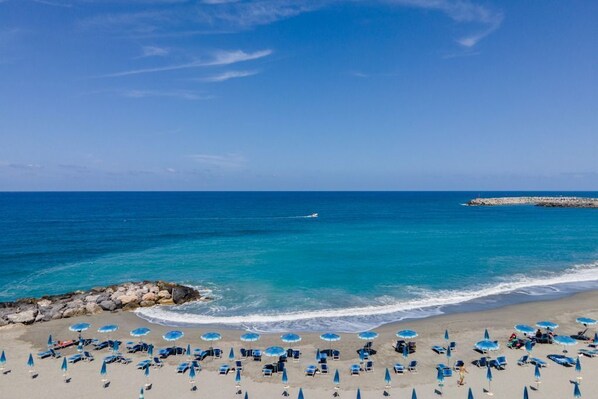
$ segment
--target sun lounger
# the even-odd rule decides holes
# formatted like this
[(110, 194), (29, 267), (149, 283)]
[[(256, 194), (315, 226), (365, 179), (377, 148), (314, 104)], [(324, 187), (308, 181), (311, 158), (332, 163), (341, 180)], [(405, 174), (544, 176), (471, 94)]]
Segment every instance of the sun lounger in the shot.
[(435, 353), (440, 354), (444, 354), (446, 353), (446, 349), (443, 347), (438, 345), (434, 345), (433, 347), (432, 345), (432, 349)]
[(453, 353), (457, 348), (457, 345), (455, 341), (451, 341), (449, 345), (450, 348)]
[(59, 341), (55, 344), (53, 349), (63, 349), (77, 344), (77, 341), (73, 340), (69, 340), (65, 341)]
[(444, 377), (452, 377), (452, 369), (450, 368), (446, 365), (442, 363), (441, 363), (436, 366), (437, 371), (438, 370), (441, 370), (443, 374)]
[(530, 362), (529, 355), (523, 355), (517, 362), (517, 364), (521, 366), (527, 366), (529, 363)]
[(41, 352), (40, 352), (37, 354), (38, 358), (43, 359), (50, 357), (56, 358), (60, 358), (61, 356), (61, 354), (53, 349), (49, 349), (49, 350)]
[(394, 372), (397, 374), (403, 374), (405, 369), (403, 365), (399, 363), (396, 363), (393, 368), (394, 368)]
[(361, 360), (362, 357), (364, 360), (368, 360), (370, 355), (369, 352), (364, 349), (359, 349), (357, 352)]
[(507, 360), (505, 356), (498, 356), (498, 357), (490, 362), (490, 367), (494, 367), (498, 370), (503, 370), (506, 368), (507, 364)]
[(128, 364), (132, 363), (133, 359), (131, 358), (127, 358), (121, 355), (117, 356), (117, 361), (122, 364)]
[(415, 360), (411, 360), (407, 368), (408, 370), (408, 371), (416, 373), (417, 372), (417, 368), (418, 362)]
[(355, 364), (350, 367), (350, 373), (352, 376), (355, 375), (360, 375), (361, 369), (359, 365)]
[(473, 362), (474, 364), (475, 365), (480, 368), (487, 367), (488, 364), (487, 359), (486, 357), (481, 357), (480, 359)]
[(190, 362), (181, 362), (177, 367), (177, 373), (185, 373), (191, 366)]
[(224, 364), (220, 366), (219, 370), (219, 374), (222, 375), (227, 375), (230, 370), (230, 366), (226, 364)]
[(93, 344), (95, 350), (99, 350), (104, 349), (110, 347), (110, 345), (109, 341), (105, 340), (107, 341), (98, 342), (94, 343)]
[(138, 369), (144, 369), (150, 366), (151, 364), (151, 360), (147, 359), (139, 362), (136, 367)]
[(152, 365), (153, 363), (154, 368), (161, 368), (164, 364), (164, 363), (159, 357), (155, 357), (154, 356)]
[(581, 349), (577, 352), (587, 357), (591, 357), (592, 358), (597, 356), (598, 354), (598, 350), (594, 349)]
[(93, 355), (88, 351), (84, 351), (83, 354), (83, 360), (88, 361), (93, 361), (94, 359)]
[(570, 335), (572, 336), (570, 337), (580, 341), (590, 341), (592, 338), (586, 335), (586, 334), (588, 330), (587, 327), (585, 330), (581, 331), (574, 335)]
[(541, 368), (549, 366), (548, 365), (546, 362), (538, 358), (534, 357), (532, 357), (531, 359), (530, 357), (529, 363), (533, 364), (534, 365), (539, 365), (537, 366)]
[(332, 352), (332, 356), (333, 360), (340, 360), (340, 351), (338, 350), (333, 350)]
[(173, 348), (169, 347), (168, 348), (164, 348), (159, 350), (158, 352), (158, 356), (163, 359), (169, 357), (169, 356), (174, 354), (174, 352)]
[(454, 365), (453, 368), (455, 371), (459, 371), (463, 366), (464, 368), (464, 362), (461, 360), (457, 360)]
[(367, 361), (365, 367), (365, 371), (368, 372), (372, 372), (374, 368), (373, 361)]
[(315, 375), (318, 370), (315, 365), (309, 365), (305, 370), (306, 377), (307, 376), (315, 376)]
[(327, 374), (329, 369), (328, 366), (328, 364), (324, 363), (320, 365), (322, 375), (323, 374)]
[(262, 354), (261, 350), (253, 350), (252, 356), (254, 361), (261, 361), (262, 359)]
[(293, 350), (293, 356), (292, 354), (293, 360), (294, 361), (298, 361), (300, 360), (301, 352), (298, 350)]
[(573, 367), (576, 363), (574, 359), (570, 357), (562, 355), (556, 354), (551, 354), (546, 357), (556, 363), (565, 367)]
[(115, 362), (117, 360), (117, 356), (115, 355), (109, 355), (105, 357), (104, 356), (103, 362), (107, 363), (108, 364)]
[(83, 355), (79, 354), (75, 354), (67, 358), (67, 361), (70, 363), (75, 363), (79, 361), (83, 360)]

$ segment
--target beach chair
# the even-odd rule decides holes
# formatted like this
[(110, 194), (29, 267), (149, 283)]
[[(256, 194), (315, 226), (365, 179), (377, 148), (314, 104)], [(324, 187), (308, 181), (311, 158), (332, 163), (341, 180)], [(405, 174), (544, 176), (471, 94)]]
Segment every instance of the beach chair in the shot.
[(216, 349), (213, 349), (213, 356), (216, 358), (220, 359), (222, 356), (222, 350), (218, 348), (214, 348)]
[(359, 376), (361, 371), (361, 369), (359, 365), (355, 364), (350, 367), (350, 374), (353, 376)]
[(308, 376), (315, 376), (316, 373), (318, 369), (317, 369), (315, 365), (309, 365), (305, 370), (305, 375)]
[(549, 366), (548, 365), (546, 362), (538, 358), (534, 357), (533, 357), (528, 361), (533, 365), (539, 365), (537, 366), (541, 368)]
[(159, 350), (158, 353), (159, 357), (163, 359), (167, 358), (170, 356), (175, 354), (176, 353), (174, 349), (170, 347), (166, 348), (164, 348)]
[(273, 373), (273, 369), (270, 367), (266, 367), (272, 365), (267, 365), (262, 368), (262, 373), (264, 377), (271, 377)]
[(444, 347), (437, 345), (433, 345), (431, 349), (436, 353), (439, 354), (444, 354), (446, 353), (446, 349)]
[(457, 345), (455, 341), (451, 341), (449, 344), (449, 346), (452, 352), (456, 351)]
[(105, 357), (104, 356), (103, 362), (107, 363), (108, 364), (115, 362), (117, 360), (117, 356), (115, 355), (109, 355)]
[(450, 368), (446, 365), (442, 363), (441, 363), (436, 366), (436, 369), (442, 371), (444, 377), (452, 377), (452, 369)]
[(262, 354), (261, 350), (253, 350), (252, 354), (254, 362), (255, 361), (261, 361), (262, 359)]
[(588, 328), (584, 329), (586, 330), (580, 331), (575, 335), (571, 335), (571, 338), (573, 338), (580, 341), (590, 341), (592, 338), (586, 335)]
[(147, 359), (139, 362), (136, 366), (137, 369), (144, 369), (150, 366), (151, 364), (151, 360)]
[(488, 361), (487, 357), (482, 357), (478, 360), (476, 360), (472, 363), (475, 365), (480, 368), (482, 368), (487, 367), (488, 363)]
[(190, 362), (181, 362), (177, 367), (177, 373), (184, 373), (191, 367)]
[(365, 360), (369, 360), (369, 356), (370, 356), (369, 352), (364, 349), (359, 349), (357, 352), (359, 356)]
[(241, 373), (243, 370), (243, 366), (241, 360), (236, 360), (235, 363), (235, 369), (240, 371)]
[(520, 366), (527, 366), (529, 363), (530, 362), (529, 355), (523, 355), (517, 362), (517, 364)]
[(338, 350), (333, 350), (332, 352), (332, 356), (333, 360), (340, 360), (340, 351)]
[(574, 359), (570, 357), (562, 355), (556, 354), (549, 354), (547, 357), (548, 359), (553, 361), (556, 363), (565, 367), (573, 367), (576, 363)]
[(459, 371), (463, 366), (464, 368), (464, 361), (460, 360), (457, 360), (454, 365), (453, 368), (455, 371)]
[(93, 361), (94, 359), (93, 355), (88, 351), (84, 351), (83, 354), (83, 360), (86, 361)]
[(228, 364), (224, 364), (220, 366), (219, 370), (219, 374), (222, 375), (227, 375), (230, 370), (230, 366)]
[(329, 368), (327, 363), (324, 363), (320, 365), (320, 370), (322, 374), (328, 374), (328, 372)]
[(161, 368), (164, 364), (164, 362), (158, 357), (154, 357), (153, 360), (153, 364), (154, 368)]
[(67, 361), (70, 363), (76, 363), (79, 361), (83, 360), (83, 355), (79, 354), (75, 354), (67, 358)]
[(109, 341), (101, 341), (103, 342), (99, 342), (93, 343), (93, 345), (95, 350), (101, 350), (110, 347)]
[(118, 354), (117, 357), (116, 361), (122, 364), (127, 364), (132, 363), (133, 359), (131, 358), (127, 358), (123, 356), (120, 354)]
[(399, 363), (396, 363), (393, 368), (396, 375), (397, 374), (403, 374), (405, 369), (403, 365)]
[(372, 362), (371, 360), (366, 362), (365, 369), (366, 372), (372, 372), (374, 368), (373, 361)]
[(38, 358), (43, 359), (50, 357), (56, 358), (60, 358), (61, 356), (61, 354), (53, 349), (49, 349), (49, 350), (41, 352), (40, 352), (37, 354)]
[(408, 371), (415, 373), (417, 373), (417, 369), (418, 363), (416, 360), (411, 360), (408, 366)]
[(294, 362), (298, 362), (300, 360), (301, 352), (298, 350), (293, 350), (293, 356), (292, 354), (293, 360)]
[(597, 356), (598, 354), (598, 350), (594, 349), (580, 349), (578, 352), (579, 354), (592, 358)]

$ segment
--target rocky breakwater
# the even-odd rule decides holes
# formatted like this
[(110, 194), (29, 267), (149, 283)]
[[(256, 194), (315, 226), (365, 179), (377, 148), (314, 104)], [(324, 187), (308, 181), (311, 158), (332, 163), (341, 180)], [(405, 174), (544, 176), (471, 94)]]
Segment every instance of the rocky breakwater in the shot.
[(525, 196), (523, 197), (507, 197), (485, 198), (478, 198), (470, 200), (467, 204), (469, 206), (490, 206), (513, 205), (533, 205), (543, 207), (578, 208), (598, 208), (598, 198), (566, 197), (554, 197), (540, 196), (536, 197), (530, 196)]
[(143, 281), (145, 282), (132, 282), (104, 287), (99, 287), (86, 291), (77, 291), (61, 295), (46, 296), (39, 298), (25, 298), (12, 302), (0, 302), (0, 326), (15, 323), (31, 324), (64, 318), (95, 314), (106, 312), (127, 311), (142, 307), (181, 304), (204, 299), (196, 289), (178, 284), (160, 281), (154, 282)]

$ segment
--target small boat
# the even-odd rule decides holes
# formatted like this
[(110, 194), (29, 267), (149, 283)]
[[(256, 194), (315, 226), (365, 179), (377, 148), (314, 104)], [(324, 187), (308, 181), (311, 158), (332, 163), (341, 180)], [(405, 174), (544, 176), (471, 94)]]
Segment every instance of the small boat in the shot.
[(314, 213), (308, 216), (310, 218), (317, 218), (319, 216), (318, 213)]

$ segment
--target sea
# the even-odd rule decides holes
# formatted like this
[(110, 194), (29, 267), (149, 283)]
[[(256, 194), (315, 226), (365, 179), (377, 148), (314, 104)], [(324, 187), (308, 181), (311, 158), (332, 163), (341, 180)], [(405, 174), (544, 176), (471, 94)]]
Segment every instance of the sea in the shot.
[(172, 326), (220, 325), (224, 328), (241, 328), (258, 332), (303, 331), (355, 332), (402, 320), (501, 307), (509, 304), (558, 298), (598, 288), (598, 210), (547, 208), (529, 206), (471, 207), (464, 205), (469, 199), (480, 196), (557, 195), (598, 196), (585, 192), (182, 192), (25, 192), (21, 193), (0, 193), (0, 301), (59, 293), (134, 280), (169, 280), (198, 287), (211, 301), (139, 310), (138, 316), (151, 321)]

